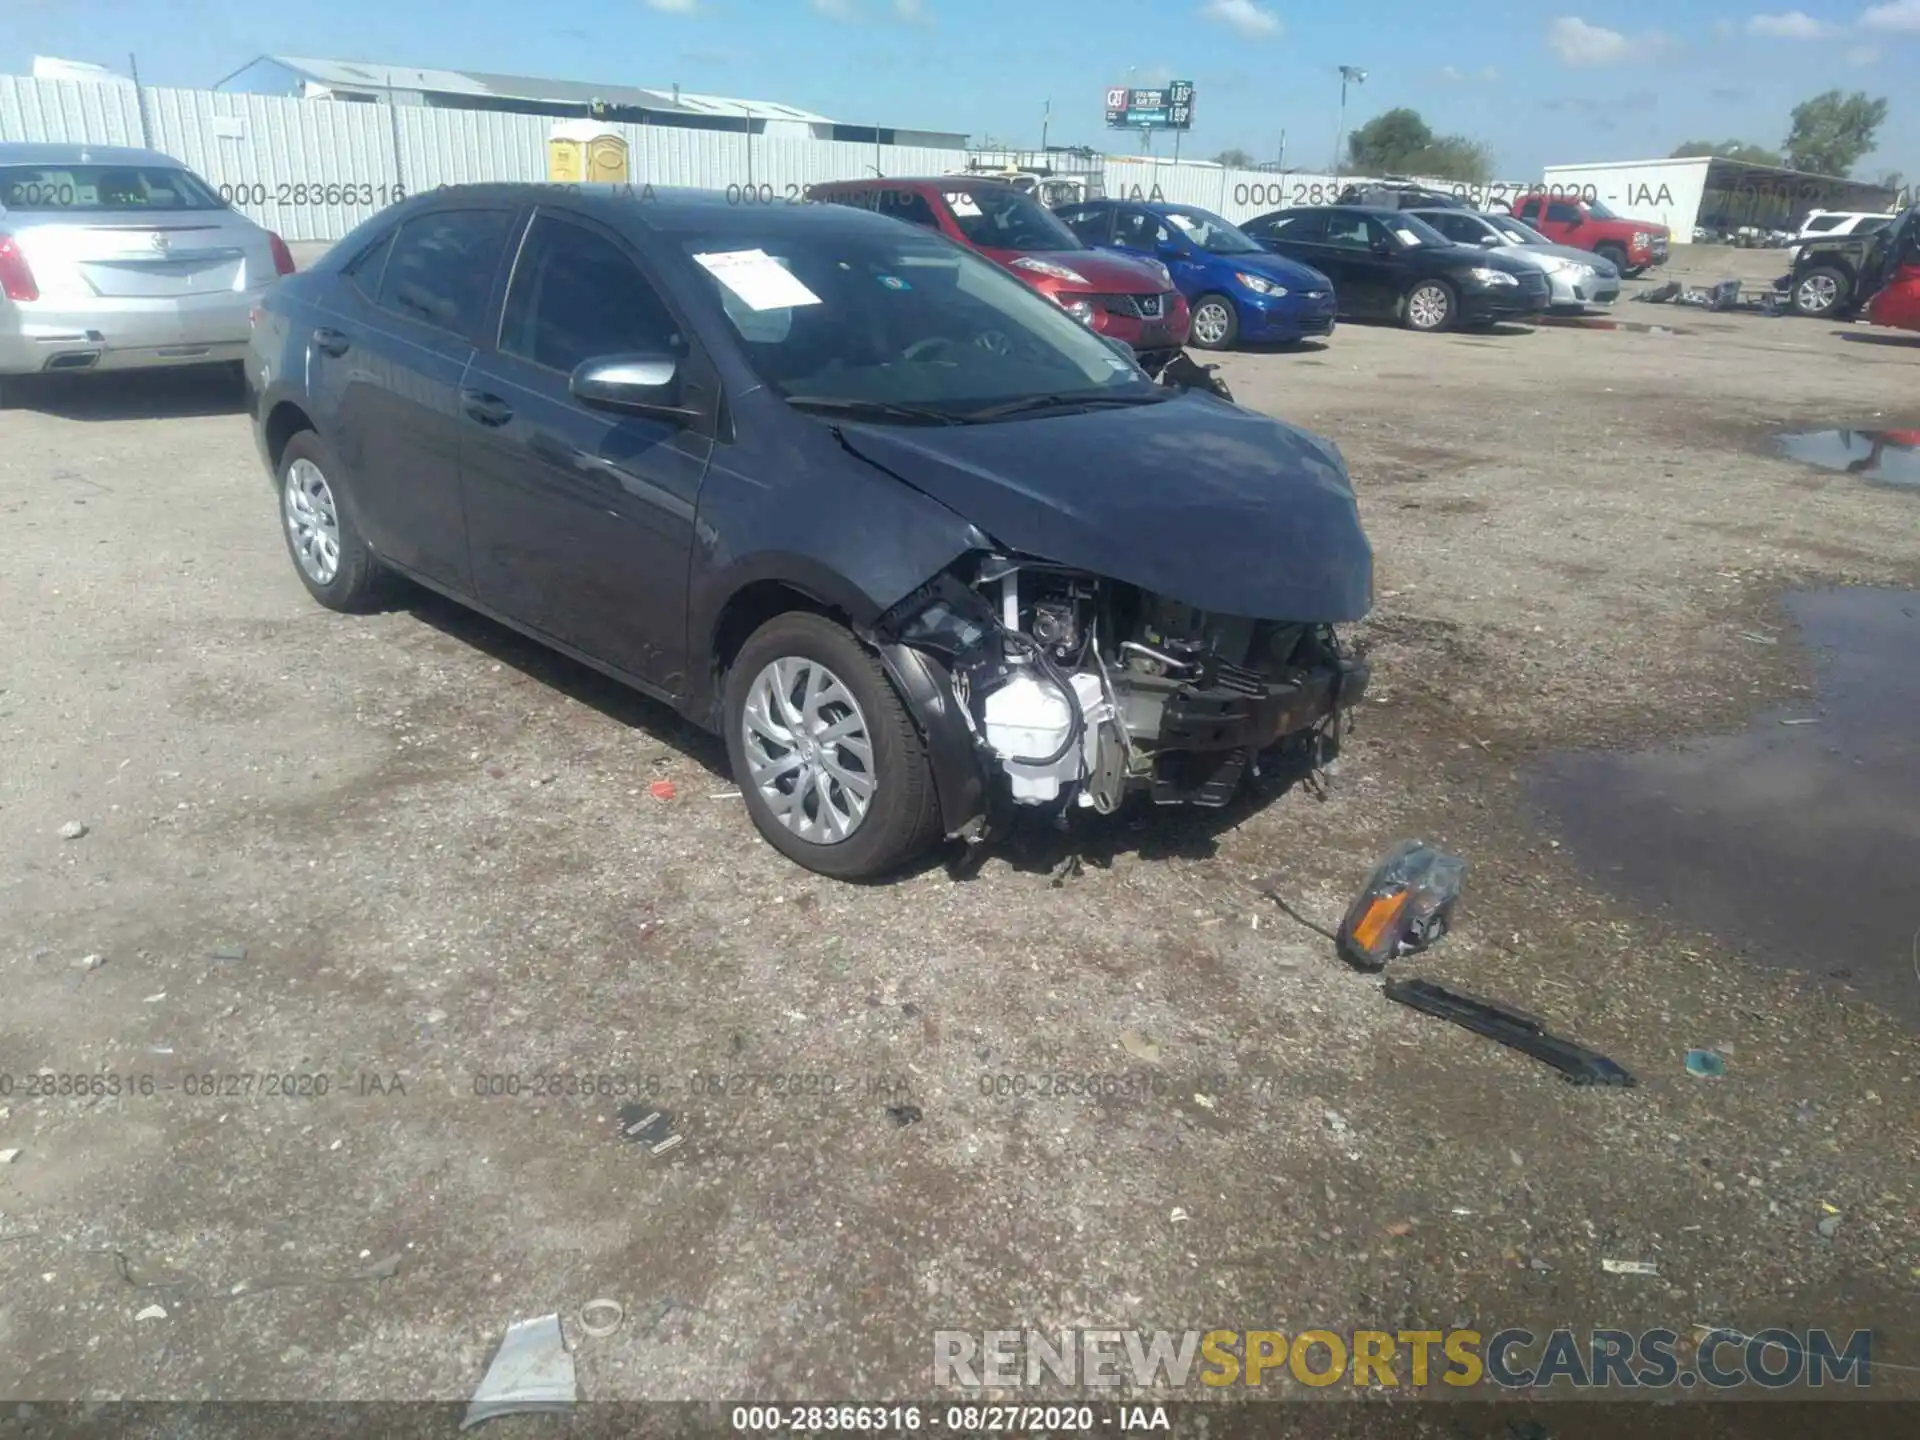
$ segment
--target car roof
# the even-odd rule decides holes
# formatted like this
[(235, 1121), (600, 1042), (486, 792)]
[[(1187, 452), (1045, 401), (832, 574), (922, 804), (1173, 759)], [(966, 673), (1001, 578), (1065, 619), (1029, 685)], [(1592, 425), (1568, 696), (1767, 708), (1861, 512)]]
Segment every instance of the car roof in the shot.
[(934, 177), (877, 177), (816, 183), (808, 188), (813, 193), (900, 190), (923, 194), (947, 192), (968, 192), (983, 188), (1020, 191), (1005, 180), (987, 176), (965, 175), (950, 175)]
[(60, 142), (0, 142), (0, 164), (84, 164), (159, 165), (171, 168), (185, 168), (184, 163), (161, 152), (141, 148)]
[(893, 227), (900, 222), (859, 208), (830, 204), (741, 202), (738, 192), (640, 183), (587, 183), (489, 182), (445, 187), (420, 193), (395, 209), (411, 213), (455, 203), (542, 206), (578, 211), (621, 229), (637, 225), (665, 234), (700, 233), (723, 237), (732, 232), (767, 237), (857, 227)]

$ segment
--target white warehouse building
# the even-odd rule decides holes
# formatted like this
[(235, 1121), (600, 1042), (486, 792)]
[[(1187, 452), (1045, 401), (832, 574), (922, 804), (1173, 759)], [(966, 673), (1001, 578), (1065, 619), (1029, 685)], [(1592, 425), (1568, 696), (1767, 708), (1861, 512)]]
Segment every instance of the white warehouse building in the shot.
[(1547, 167), (1543, 176), (1547, 189), (1598, 200), (1622, 218), (1665, 225), (1676, 244), (1691, 243), (1696, 227), (1725, 234), (1749, 226), (1765, 229), (1795, 229), (1810, 209), (1885, 212), (1895, 204), (1896, 192), (1875, 184), (1716, 157), (1693, 157), (1624, 162), (1605, 162)]

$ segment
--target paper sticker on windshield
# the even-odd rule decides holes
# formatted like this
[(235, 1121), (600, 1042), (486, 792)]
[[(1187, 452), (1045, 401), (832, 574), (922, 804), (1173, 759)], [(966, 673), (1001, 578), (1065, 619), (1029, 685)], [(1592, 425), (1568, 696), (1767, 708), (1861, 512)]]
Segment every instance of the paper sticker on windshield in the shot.
[(1394, 233), (1403, 244), (1410, 246), (1416, 246), (1422, 243), (1421, 238), (1416, 233), (1406, 229), (1396, 229)]
[(756, 248), (748, 250), (697, 254), (693, 257), (730, 291), (749, 307), (757, 311), (821, 303), (820, 299), (773, 257)]
[(971, 194), (964, 192), (946, 192), (945, 199), (955, 215), (971, 217), (980, 215), (981, 211), (977, 202)]

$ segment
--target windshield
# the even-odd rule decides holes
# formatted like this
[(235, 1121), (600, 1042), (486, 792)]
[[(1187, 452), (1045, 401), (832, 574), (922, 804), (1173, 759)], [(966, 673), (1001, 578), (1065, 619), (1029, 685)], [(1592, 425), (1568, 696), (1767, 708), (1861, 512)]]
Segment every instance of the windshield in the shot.
[(1219, 216), (1200, 209), (1185, 208), (1162, 210), (1163, 217), (1198, 248), (1220, 255), (1260, 253), (1262, 248), (1242, 231)]
[(1408, 212), (1398, 212), (1386, 220), (1387, 226), (1404, 245), (1426, 244), (1440, 246), (1446, 246), (1453, 243), (1426, 221)]
[(164, 212), (220, 210), (228, 208), (200, 179), (183, 169), (159, 166), (125, 165), (54, 164), (0, 166), (0, 208), (16, 212), (110, 213), (131, 211)]
[(1514, 243), (1523, 245), (1546, 244), (1554, 243), (1545, 236), (1523, 223), (1506, 217), (1487, 217), (1493, 227)]
[(1010, 187), (984, 186), (979, 188), (946, 192), (944, 198), (962, 234), (971, 244), (984, 248), (1037, 252), (1081, 250), (1085, 248), (1069, 229), (1032, 197)]
[(1624, 218), (1614, 213), (1598, 198), (1585, 201), (1589, 213), (1596, 218), (1603, 220), (1620, 220)]
[(874, 420), (965, 419), (971, 412), (1011, 403), (1151, 402), (1167, 395), (1137, 365), (1060, 308), (993, 264), (936, 235), (899, 227), (899, 234), (849, 228), (780, 234), (731, 233), (723, 243), (708, 237), (685, 236), (681, 244), (726, 314), (753, 369), (769, 387), (798, 407), (857, 414), (865, 406)]

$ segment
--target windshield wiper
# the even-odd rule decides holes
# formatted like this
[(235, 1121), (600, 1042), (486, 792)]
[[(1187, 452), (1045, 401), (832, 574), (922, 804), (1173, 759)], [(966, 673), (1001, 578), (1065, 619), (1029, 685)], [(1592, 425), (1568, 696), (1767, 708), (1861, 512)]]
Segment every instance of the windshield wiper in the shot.
[(866, 417), (952, 425), (968, 423), (968, 419), (934, 408), (878, 400), (843, 397), (798, 395), (784, 397), (789, 405), (799, 409), (844, 415), (851, 418)]
[(1149, 393), (1126, 396), (1100, 395), (1040, 395), (1024, 397), (966, 412), (966, 420), (973, 422), (984, 422), (1016, 415), (1054, 409), (1078, 408), (1088, 406), (1132, 406), (1158, 404), (1172, 397), (1170, 393), (1157, 389)]

